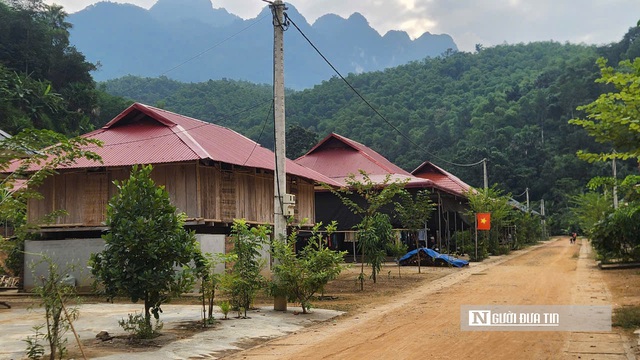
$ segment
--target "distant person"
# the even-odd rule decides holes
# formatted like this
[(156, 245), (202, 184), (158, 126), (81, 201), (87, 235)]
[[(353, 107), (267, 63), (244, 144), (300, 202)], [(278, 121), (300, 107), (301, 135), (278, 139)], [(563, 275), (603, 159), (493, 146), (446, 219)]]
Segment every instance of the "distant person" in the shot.
[(577, 237), (577, 233), (575, 232), (573, 232), (571, 236), (570, 241), (571, 244), (575, 244)]

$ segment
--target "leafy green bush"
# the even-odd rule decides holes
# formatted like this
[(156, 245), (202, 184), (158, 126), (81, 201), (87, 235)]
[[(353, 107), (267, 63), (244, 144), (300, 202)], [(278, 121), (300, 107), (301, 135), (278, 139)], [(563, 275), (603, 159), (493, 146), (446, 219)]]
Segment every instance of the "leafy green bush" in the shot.
[(322, 290), (329, 281), (336, 278), (344, 267), (341, 265), (345, 253), (329, 249), (325, 242), (324, 233), (329, 235), (337, 228), (335, 220), (325, 228), (325, 233), (320, 232), (321, 223), (316, 224), (312, 230), (312, 235), (309, 239), (307, 244), (297, 256), (294, 249), (297, 232), (293, 232), (288, 243), (276, 240), (273, 245), (274, 255), (278, 261), (274, 267), (274, 280), (272, 287), (277, 294), (285, 293), (290, 301), (300, 302), (304, 315), (311, 307), (310, 301), (314, 294)]
[(608, 215), (601, 221), (595, 224), (593, 228), (591, 240), (594, 248), (601, 257), (605, 260), (636, 261), (640, 261), (640, 202), (632, 202), (622, 206)]
[(218, 305), (220, 309), (224, 316), (224, 320), (228, 318), (228, 314), (231, 309), (231, 304), (228, 302), (230, 301), (220, 301)]
[(250, 307), (259, 289), (263, 288), (266, 282), (265, 278), (260, 274), (264, 264), (259, 251), (267, 241), (269, 231), (265, 226), (249, 227), (245, 220), (236, 219), (232, 226), (231, 235), (234, 247), (231, 253), (235, 258), (231, 273), (226, 276), (222, 280), (224, 289), (230, 294), (232, 308), (243, 313), (245, 318), (247, 317), (246, 312)]
[(128, 314), (128, 319), (123, 319), (118, 321), (118, 324), (127, 332), (131, 334), (135, 337), (141, 339), (149, 339), (157, 336), (159, 331), (163, 328), (163, 324), (160, 320), (156, 319), (155, 325), (148, 323), (145, 317), (141, 314), (136, 313), (134, 314)]
[(487, 258), (489, 255), (485, 242), (482, 238), (482, 236), (479, 236), (478, 241), (477, 254), (477, 258), (476, 256), (475, 239), (469, 243), (465, 243), (463, 247), (465, 253), (469, 255), (469, 260), (473, 262), (480, 261)]

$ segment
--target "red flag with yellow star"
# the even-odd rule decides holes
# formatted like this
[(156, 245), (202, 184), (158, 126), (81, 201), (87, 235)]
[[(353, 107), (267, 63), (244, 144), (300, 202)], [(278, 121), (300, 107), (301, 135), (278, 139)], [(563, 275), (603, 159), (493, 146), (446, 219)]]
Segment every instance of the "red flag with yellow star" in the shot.
[(490, 230), (490, 213), (478, 213), (476, 214), (477, 218), (476, 220), (477, 222), (477, 230)]

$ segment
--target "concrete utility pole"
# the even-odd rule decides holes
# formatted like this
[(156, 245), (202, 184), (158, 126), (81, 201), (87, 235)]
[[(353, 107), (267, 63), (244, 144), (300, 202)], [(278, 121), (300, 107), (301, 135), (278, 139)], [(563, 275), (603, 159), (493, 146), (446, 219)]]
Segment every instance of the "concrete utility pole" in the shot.
[[(273, 14), (274, 38), (274, 76), (273, 80), (275, 143), (274, 147), (275, 159), (274, 194), (274, 226), (273, 233), (274, 239), (284, 239), (286, 242), (287, 234), (287, 224), (286, 211), (287, 205), (284, 204), (284, 197), (286, 193), (286, 180), (285, 115), (284, 56), (284, 14), (285, 6), (282, 0), (276, 0), (269, 3)], [(285, 296), (274, 297), (274, 310), (281, 311), (287, 311), (287, 300)]]
[(618, 203), (617, 184), (617, 173), (616, 160), (617, 159), (613, 158), (612, 163), (613, 176), (614, 180), (613, 191), (613, 201), (614, 209), (618, 209), (619, 205)]
[(527, 214), (530, 210), (530, 202), (529, 193), (529, 189), (528, 186), (525, 190), (526, 194), (526, 204)]
[(541, 199), (541, 218), (542, 218), (541, 222), (542, 226), (543, 238), (545, 239), (547, 238), (546, 231), (546, 227), (545, 210), (544, 199)]
[(487, 164), (487, 160), (485, 157), (483, 160), (484, 184), (485, 195), (488, 191), (488, 183)]

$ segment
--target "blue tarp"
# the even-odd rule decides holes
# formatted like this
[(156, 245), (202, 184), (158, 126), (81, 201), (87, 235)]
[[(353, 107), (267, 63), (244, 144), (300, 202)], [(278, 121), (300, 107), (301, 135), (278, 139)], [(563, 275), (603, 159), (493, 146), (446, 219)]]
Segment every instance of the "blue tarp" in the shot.
[[(426, 248), (420, 248), (422, 258), (425, 255), (431, 258), (432, 262), (437, 265), (443, 261), (453, 266), (458, 267), (462, 267), (470, 265), (468, 261), (459, 259), (445, 254), (441, 254), (432, 249)], [(401, 265), (408, 265), (408, 260), (417, 255), (418, 250), (412, 250), (406, 254), (398, 260)], [(437, 262), (436, 259), (441, 259)]]

